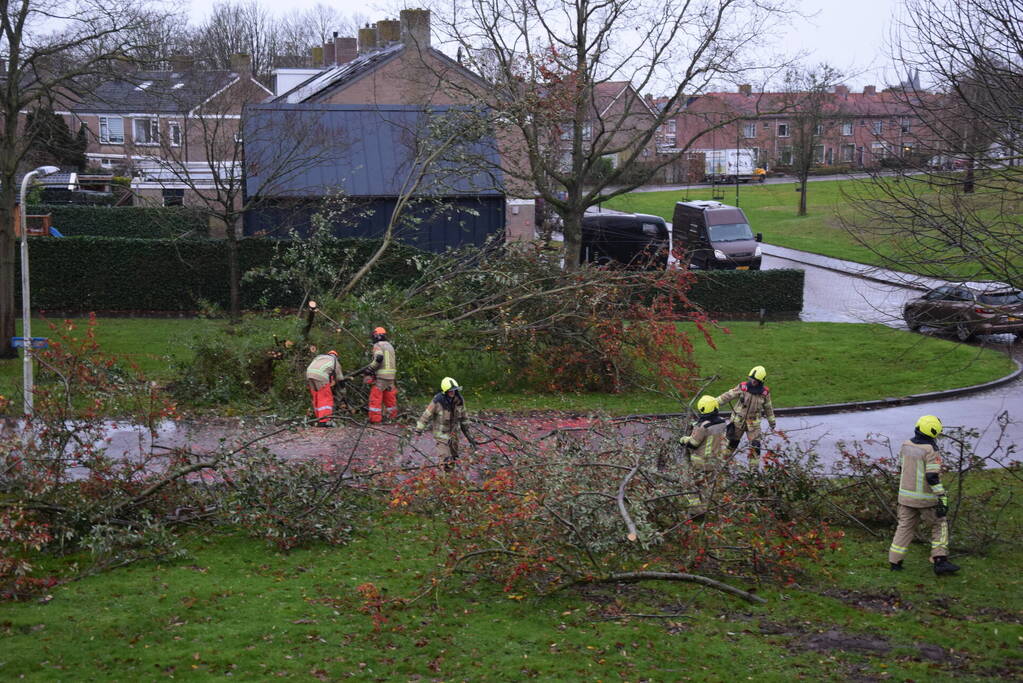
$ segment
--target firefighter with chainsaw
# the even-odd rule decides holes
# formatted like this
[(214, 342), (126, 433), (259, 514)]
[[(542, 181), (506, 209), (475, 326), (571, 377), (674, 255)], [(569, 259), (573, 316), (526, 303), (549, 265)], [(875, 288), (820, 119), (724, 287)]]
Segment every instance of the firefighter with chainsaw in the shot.
[(903, 570), (903, 560), (920, 522), (931, 528), (931, 550), (930, 555), (934, 573), (940, 576), (954, 573), (961, 568), (948, 560), (948, 523), (946, 518), (948, 507), (948, 496), (940, 480), (942, 461), (935, 441), (942, 431), (942, 424), (936, 416), (926, 415), (919, 418), (916, 423), (913, 437), (902, 444), (899, 454), (901, 474), (898, 500), (897, 527), (888, 553), (891, 571)]
[(370, 390), (368, 411), (369, 423), (382, 423), (384, 409), (390, 420), (397, 418), (396, 355), (393, 345), (388, 341), (386, 328), (376, 326), (371, 335), (372, 347), (370, 352), (371, 360), (369, 364), (355, 373), (364, 375), (366, 383), (371, 385)]
[(712, 495), (717, 473), (721, 470), (726, 452), (726, 420), (720, 415), (718, 402), (713, 396), (703, 395), (697, 403), (697, 410), (700, 416), (694, 424), (690, 433), (680, 439), (680, 445), (684, 448), (691, 467), (698, 494), (686, 496), (690, 505), (696, 507), (697, 514), (704, 511), (704, 504), (709, 494)]
[(416, 423), (415, 430), (417, 434), (421, 434), (432, 424), (433, 429), (432, 433), (436, 444), (435, 455), (440, 458), (446, 470), (451, 468), (459, 455), (459, 440), (455, 428), (459, 428), (471, 445), (475, 447), (476, 443), (468, 430), (468, 422), (464, 400), (461, 394), (461, 389), (456, 380), (446, 376), (441, 383), (441, 390), (430, 402)]
[(330, 427), (334, 408), (334, 398), (333, 393), (334, 387), (343, 375), (337, 357), (337, 352), (332, 350), (325, 354), (317, 355), (307, 367), (306, 372), (307, 383), (312, 399), (312, 403), (317, 427)]
[(738, 405), (732, 412), (730, 421), (727, 427), (728, 448), (730, 453), (735, 451), (743, 435), (746, 434), (754, 454), (759, 458), (761, 447), (761, 418), (765, 416), (772, 431), (777, 427), (769, 388), (764, 383), (767, 373), (763, 366), (757, 365), (750, 370), (747, 380), (716, 398), (719, 405), (738, 400)]

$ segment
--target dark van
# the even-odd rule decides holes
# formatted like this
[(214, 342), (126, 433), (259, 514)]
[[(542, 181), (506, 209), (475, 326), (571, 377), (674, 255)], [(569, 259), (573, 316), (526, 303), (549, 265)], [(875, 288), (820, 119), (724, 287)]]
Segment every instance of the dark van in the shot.
[(763, 234), (754, 234), (742, 209), (717, 202), (701, 201), (677, 202), (674, 210), (672, 232), (673, 245), (684, 249), (686, 259), (692, 269), (725, 269), (760, 270), (762, 255), (760, 243)]
[(582, 244), (580, 256), (580, 262), (604, 265), (613, 263), (627, 267), (664, 270), (667, 266), (669, 249), (669, 232), (665, 220), (659, 216), (640, 214), (597, 213), (584, 215), (582, 222)]

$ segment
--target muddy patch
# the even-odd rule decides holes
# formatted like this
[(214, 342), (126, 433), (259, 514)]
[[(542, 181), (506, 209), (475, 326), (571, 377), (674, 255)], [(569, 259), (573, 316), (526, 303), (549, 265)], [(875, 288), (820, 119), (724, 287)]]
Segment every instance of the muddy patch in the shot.
[(830, 589), (821, 592), (822, 595), (836, 599), (848, 605), (869, 611), (890, 614), (913, 609), (912, 604), (904, 600), (898, 592), (892, 591), (873, 593), (844, 589)]
[[(904, 648), (901, 644), (893, 643), (887, 638), (871, 634), (846, 632), (840, 629), (830, 629), (823, 631), (808, 630), (804, 624), (778, 622), (763, 620), (759, 625), (761, 635), (789, 637), (788, 648), (798, 652), (812, 652), (827, 654), (839, 651), (879, 657), (888, 655), (897, 647)], [(947, 663), (956, 659), (949, 651), (937, 645), (926, 643), (921, 643), (907, 646), (916, 652), (911, 657), (921, 660), (938, 663)]]

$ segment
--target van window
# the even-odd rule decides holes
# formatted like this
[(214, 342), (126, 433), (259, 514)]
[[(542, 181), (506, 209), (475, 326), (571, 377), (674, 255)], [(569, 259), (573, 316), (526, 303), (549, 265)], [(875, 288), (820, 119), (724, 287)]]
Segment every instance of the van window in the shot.
[(729, 224), (708, 226), (709, 238), (710, 242), (721, 242), (745, 240), (752, 240), (754, 237), (751, 228), (746, 222)]

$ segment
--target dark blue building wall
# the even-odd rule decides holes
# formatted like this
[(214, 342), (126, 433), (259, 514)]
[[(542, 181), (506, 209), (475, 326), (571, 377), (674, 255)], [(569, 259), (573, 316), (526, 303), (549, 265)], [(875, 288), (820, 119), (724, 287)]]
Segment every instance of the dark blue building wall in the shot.
[[(438, 252), (464, 245), (482, 246), (489, 237), (503, 234), (505, 223), (504, 198), (499, 196), (451, 198), (424, 204), (407, 210), (407, 215), (417, 218), (416, 222), (404, 221), (395, 236), (400, 240), (427, 251)], [(303, 237), (308, 236), (312, 228), (312, 216), (323, 209), (323, 200), (283, 200), (265, 203), (247, 212), (244, 219), (244, 231), (246, 236), (258, 235), (287, 238), (293, 230)], [(397, 199), (384, 197), (361, 200), (356, 209), (333, 223), (331, 229), (333, 234), (339, 237), (380, 238), (385, 232)]]

